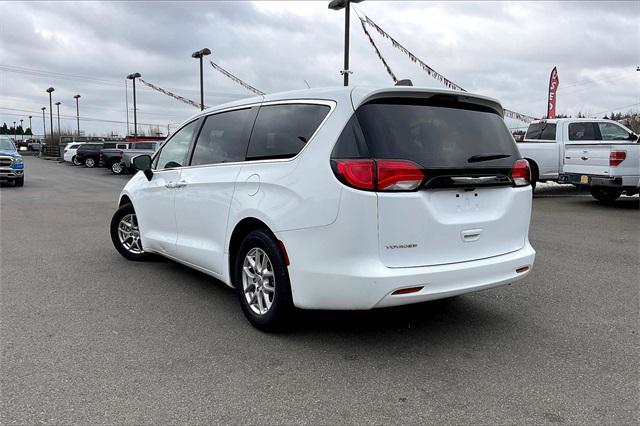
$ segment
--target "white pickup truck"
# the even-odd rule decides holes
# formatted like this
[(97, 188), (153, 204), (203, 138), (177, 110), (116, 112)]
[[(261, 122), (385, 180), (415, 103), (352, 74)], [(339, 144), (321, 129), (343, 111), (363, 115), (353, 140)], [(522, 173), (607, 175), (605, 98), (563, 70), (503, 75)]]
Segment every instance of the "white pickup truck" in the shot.
[(640, 187), (640, 146), (637, 135), (617, 122), (603, 119), (580, 119), (569, 118), (539, 120), (531, 123), (523, 141), (517, 144), (522, 157), (529, 161), (532, 174), (532, 181), (554, 181), (589, 187), (593, 196), (600, 201), (609, 202), (614, 201), (623, 193), (630, 195), (638, 194)]

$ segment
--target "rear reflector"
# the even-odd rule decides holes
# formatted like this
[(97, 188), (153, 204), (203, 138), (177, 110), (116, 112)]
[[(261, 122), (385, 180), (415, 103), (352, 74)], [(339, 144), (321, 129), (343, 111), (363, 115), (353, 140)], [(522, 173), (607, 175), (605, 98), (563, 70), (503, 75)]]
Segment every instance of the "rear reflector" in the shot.
[(513, 182), (515, 186), (525, 186), (530, 184), (530, 170), (528, 160), (520, 159), (515, 162), (511, 172), (511, 177)]
[(283, 242), (279, 240), (278, 241), (278, 245), (283, 256), (285, 263), (286, 266), (290, 266), (290, 261), (285, 247)]
[(531, 268), (528, 266), (523, 266), (521, 267), (520, 267), (516, 269), (516, 273), (521, 273), (525, 272)]
[(609, 166), (612, 167), (618, 166), (620, 164), (626, 159), (626, 151), (611, 151), (609, 155)]
[(419, 166), (410, 161), (364, 160), (333, 160), (335, 174), (342, 182), (351, 187), (359, 189), (381, 191), (410, 191), (418, 189), (426, 176)]
[(396, 290), (391, 294), (393, 295), (397, 295), (408, 294), (418, 292), (424, 288), (424, 286), (419, 286), (417, 287), (412, 287), (404, 288)]

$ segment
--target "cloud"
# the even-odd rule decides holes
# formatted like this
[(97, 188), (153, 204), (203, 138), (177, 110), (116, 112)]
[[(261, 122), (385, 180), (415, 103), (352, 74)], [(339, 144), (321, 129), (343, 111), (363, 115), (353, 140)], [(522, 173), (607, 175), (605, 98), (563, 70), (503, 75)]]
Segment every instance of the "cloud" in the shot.
[[(126, 132), (125, 75), (138, 71), (151, 82), (195, 100), (199, 99), (197, 62), (190, 57), (191, 52), (206, 46), (214, 52), (210, 58), (261, 90), (271, 92), (305, 88), (305, 79), (313, 86), (341, 85), (344, 13), (329, 10), (326, 2), (228, 2), (202, 2), (2, 3), (3, 18), (0, 30), (0, 62), (13, 68), (0, 68), (2, 96), (0, 120), (8, 122), (31, 115), (37, 117), (48, 103), (45, 88), (55, 86), (54, 99), (62, 101), (63, 127), (74, 128), (74, 94), (81, 93), (81, 116), (124, 123), (82, 122), (82, 127), (90, 133)], [(544, 114), (549, 71), (557, 65), (561, 83), (557, 99), (560, 113), (599, 112), (640, 103), (640, 74), (634, 70), (640, 63), (640, 7), (638, 2), (495, 3), (483, 2), (368, 2), (356, 6), (431, 66), (468, 90), (499, 98), (506, 107), (539, 117)], [(353, 13), (351, 25), (351, 83), (384, 86), (391, 83)], [(176, 125), (194, 112), (193, 108), (140, 86), (138, 93), (139, 122)], [(411, 78), (417, 86), (442, 87), (373, 31), (373, 38), (399, 78)], [(209, 105), (252, 95), (207, 66), (205, 70), (206, 101)], [(33, 123), (35, 132), (41, 131), (41, 120)]]

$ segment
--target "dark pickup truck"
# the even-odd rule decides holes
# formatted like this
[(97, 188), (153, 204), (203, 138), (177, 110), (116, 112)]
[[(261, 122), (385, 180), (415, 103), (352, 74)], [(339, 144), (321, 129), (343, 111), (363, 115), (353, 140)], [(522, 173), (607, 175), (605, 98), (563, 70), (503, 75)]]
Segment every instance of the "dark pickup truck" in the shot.
[(162, 142), (134, 142), (129, 144), (126, 149), (103, 149), (100, 156), (101, 163), (115, 174), (121, 174), (129, 172), (131, 169), (131, 159), (135, 156), (143, 154), (153, 155), (153, 154)]

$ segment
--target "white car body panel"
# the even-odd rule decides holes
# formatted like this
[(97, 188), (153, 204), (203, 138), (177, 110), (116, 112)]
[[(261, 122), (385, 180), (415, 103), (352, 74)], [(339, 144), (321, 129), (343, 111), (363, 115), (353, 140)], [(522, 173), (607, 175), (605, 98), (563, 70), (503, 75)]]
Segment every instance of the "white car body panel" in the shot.
[[(290, 261), (289, 272), (294, 305), (303, 308), (332, 309), (365, 309), (411, 303), (470, 292), (513, 282), (526, 276), (533, 264), (535, 253), (527, 240), (531, 208), (531, 187), (481, 188), (477, 197), (469, 194), (455, 200), (455, 191), (443, 191), (385, 194), (356, 190), (341, 183), (331, 170), (330, 156), (337, 139), (357, 106), (375, 97), (394, 96), (417, 97), (435, 93), (465, 96), (502, 113), (502, 107), (493, 99), (449, 91), (406, 87), (375, 90), (358, 88), (316, 89), (257, 97), (227, 104), (201, 112), (190, 119), (243, 106), (277, 103), (318, 103), (331, 106), (331, 110), (299, 154), (292, 158), (192, 166), (154, 172), (151, 182), (139, 171), (129, 182), (120, 196), (130, 199), (137, 213), (144, 250), (158, 253), (207, 273), (232, 286), (229, 264), (231, 235), (241, 221), (248, 218), (262, 221), (284, 245)], [(417, 237), (419, 250), (388, 253), (382, 246)], [(405, 295), (390, 295), (396, 288), (424, 284), (421, 292)], [(479, 237), (465, 241), (464, 230), (479, 230)], [(399, 201), (400, 195), (406, 197), (404, 206)]]
[[(71, 162), (77, 151), (77, 149), (85, 143), (75, 142), (77, 143), (70, 143), (65, 146), (63, 153), (63, 157), (64, 161), (69, 162)], [(71, 148), (71, 146), (74, 146), (77, 145), (76, 148)]]

